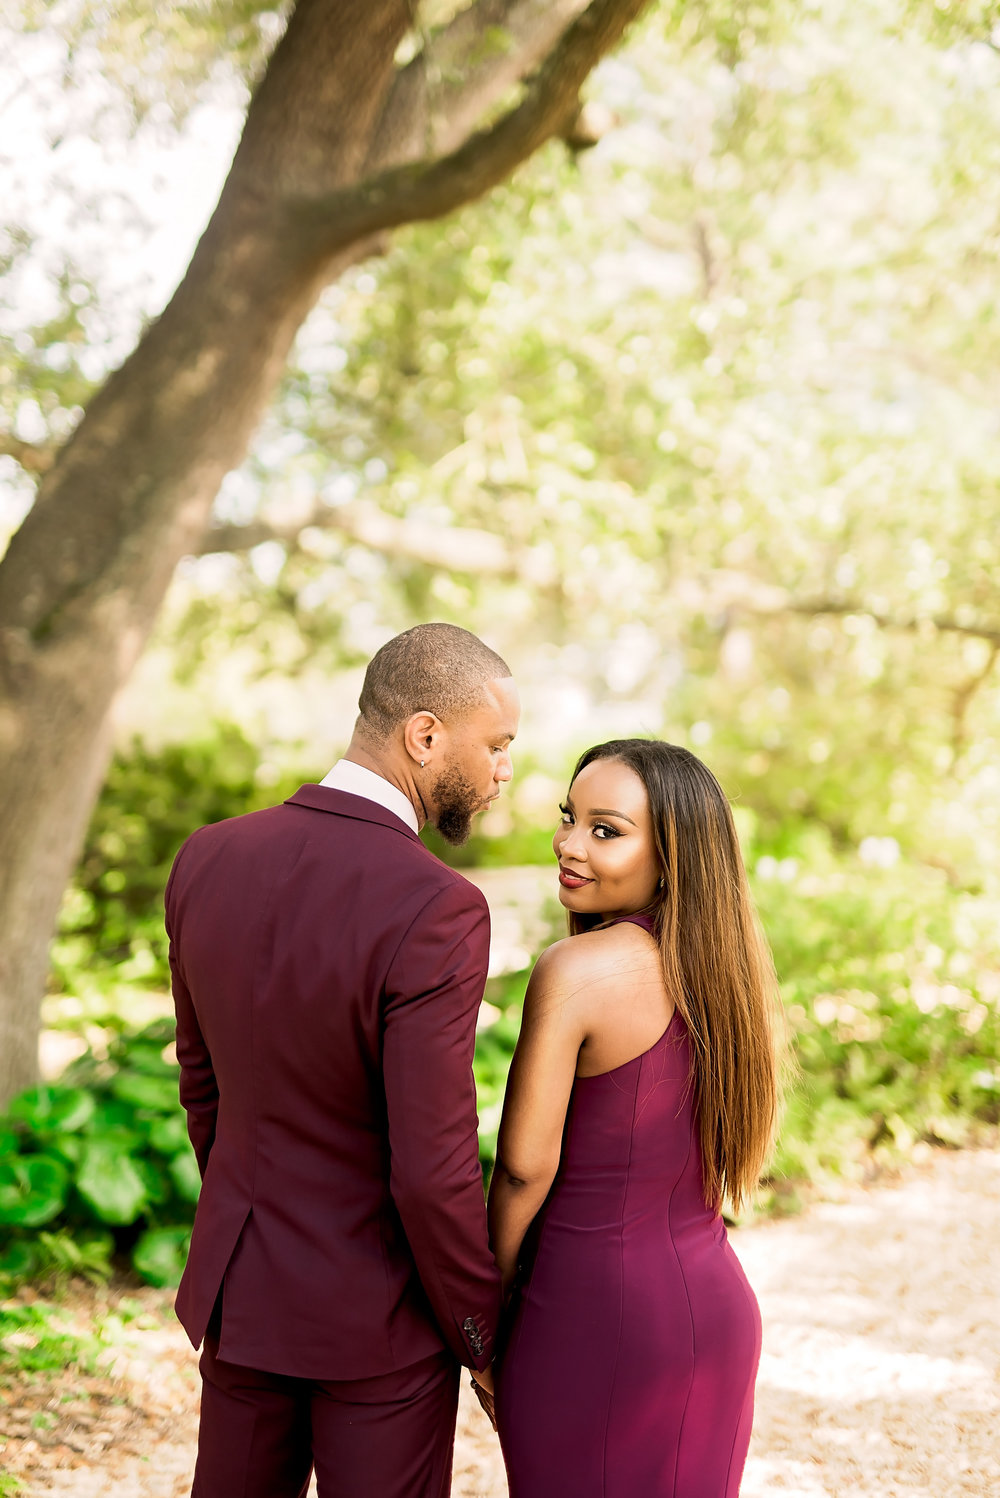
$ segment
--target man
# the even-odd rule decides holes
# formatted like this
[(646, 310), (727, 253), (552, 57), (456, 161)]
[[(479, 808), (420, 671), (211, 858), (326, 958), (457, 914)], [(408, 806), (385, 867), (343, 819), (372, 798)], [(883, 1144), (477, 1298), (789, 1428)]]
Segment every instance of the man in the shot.
[(510, 747), (518, 725), (517, 693), (505, 663), (472, 634), (447, 624), (426, 624), (395, 637), (374, 656), (366, 672), (355, 731), (344, 759), (317, 785), (305, 785), (283, 805), (201, 828), (180, 849), (166, 892), (183, 1106), (204, 1182), (176, 1312), (196, 1347), (204, 1337), (202, 1413), (193, 1498), (300, 1498), (315, 1464), (320, 1494), (335, 1498), (446, 1498), (450, 1487), (459, 1366), (488, 1369), (500, 1307), (499, 1279), (488, 1247), (471, 1062), (488, 958), (489, 913), (480, 891), (429, 854), (416, 835), (426, 820), (456, 844), (511, 776)]

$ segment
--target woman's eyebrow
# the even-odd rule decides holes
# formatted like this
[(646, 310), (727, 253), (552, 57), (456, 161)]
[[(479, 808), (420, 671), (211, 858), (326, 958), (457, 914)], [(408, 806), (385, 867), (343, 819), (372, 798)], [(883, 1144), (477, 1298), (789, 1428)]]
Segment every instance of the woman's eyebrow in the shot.
[(597, 808), (592, 808), (588, 814), (592, 816), (611, 816), (625, 821), (630, 823), (630, 825), (636, 826), (633, 820), (623, 813), (611, 809)]

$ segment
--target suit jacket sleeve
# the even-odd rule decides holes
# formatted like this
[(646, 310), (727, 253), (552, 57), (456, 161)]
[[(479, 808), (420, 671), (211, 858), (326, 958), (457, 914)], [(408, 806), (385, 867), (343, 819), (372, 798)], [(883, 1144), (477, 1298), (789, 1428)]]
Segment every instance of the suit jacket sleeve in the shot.
[(475, 1083), (472, 1070), (476, 1022), (487, 974), (490, 914), (481, 893), (463, 881), (438, 893), (422, 910), (395, 953), (386, 981), (383, 1044), (383, 1065), (391, 1157), (390, 1186), (423, 1286), (445, 1340), (463, 1363), (482, 1370), (491, 1362), (500, 1308), (500, 1280), (489, 1246), (478, 1144)]
[(202, 1032), (191, 996), (182, 974), (181, 953), (175, 897), (178, 871), (183, 853), (183, 847), (175, 860), (165, 893), (166, 927), (169, 940), (169, 959), (176, 1020), (176, 1053), (180, 1068), (179, 1090), (181, 1103), (186, 1111), (188, 1132), (203, 1179), (216, 1132), (219, 1092), (210, 1054)]

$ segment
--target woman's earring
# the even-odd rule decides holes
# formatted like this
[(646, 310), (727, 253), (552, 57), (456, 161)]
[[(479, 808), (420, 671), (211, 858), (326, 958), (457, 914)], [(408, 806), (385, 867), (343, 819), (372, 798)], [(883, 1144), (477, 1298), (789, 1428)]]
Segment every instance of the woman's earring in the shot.
[(424, 768), (426, 762), (422, 759), (420, 762), (420, 768)]
[(664, 877), (661, 875), (658, 881), (657, 889), (662, 891), (664, 887)]

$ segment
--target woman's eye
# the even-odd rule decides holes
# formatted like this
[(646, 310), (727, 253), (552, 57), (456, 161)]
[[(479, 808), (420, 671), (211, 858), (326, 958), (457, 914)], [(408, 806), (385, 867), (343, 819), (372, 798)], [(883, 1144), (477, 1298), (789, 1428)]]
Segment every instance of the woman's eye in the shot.
[(600, 823), (595, 823), (593, 828), (595, 836), (601, 833), (601, 840), (605, 840), (616, 837), (620, 835), (618, 830), (606, 824)]
[(572, 822), (572, 814), (566, 806), (560, 804), (559, 809), (561, 816), (561, 822), (565, 825), (570, 825)]

